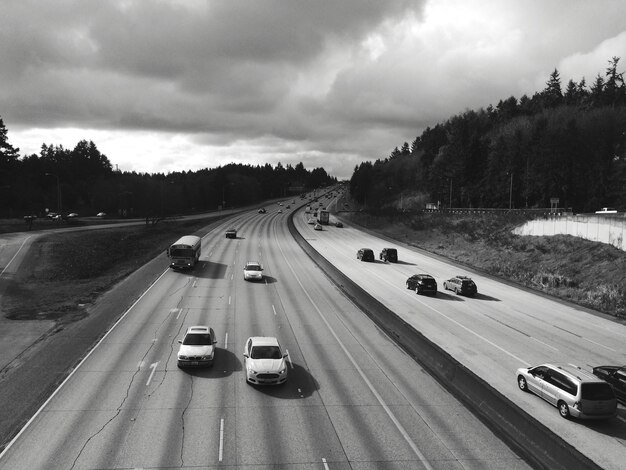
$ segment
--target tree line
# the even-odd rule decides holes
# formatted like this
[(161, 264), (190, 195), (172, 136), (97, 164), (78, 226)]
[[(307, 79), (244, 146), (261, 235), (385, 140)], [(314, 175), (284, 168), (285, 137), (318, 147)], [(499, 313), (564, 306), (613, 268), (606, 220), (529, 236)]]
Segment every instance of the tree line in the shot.
[(9, 143), (7, 129), (0, 117), (0, 217), (15, 217), (26, 215), (44, 216), (47, 211), (66, 214), (73, 212), (83, 215), (94, 215), (99, 212), (126, 217), (160, 217), (169, 215), (238, 207), (257, 203), (262, 200), (283, 197), (335, 183), (336, 179), (328, 175), (322, 167), (308, 171), (301, 162), (295, 166), (278, 164), (253, 165), (231, 164), (210, 169), (155, 174), (114, 171), (108, 157), (101, 153), (93, 142), (82, 140), (71, 150), (58, 145), (43, 144), (39, 155), (19, 156), (19, 150)]
[(546, 88), (530, 97), (525, 95), (518, 99), (512, 96), (484, 109), (466, 111), (432, 127), (427, 127), (410, 145), (406, 142), (392, 151), (389, 157), (356, 165), (350, 181), (350, 192), (355, 199), (371, 208), (423, 209), (427, 203), (434, 203), (436, 207), (531, 208), (549, 208), (551, 198), (559, 198), (559, 207), (581, 212), (594, 211), (606, 205), (626, 209), (626, 89), (622, 72), (618, 72), (619, 58), (613, 56), (603, 75), (599, 74), (589, 87), (584, 78), (578, 83), (570, 79), (563, 91), (559, 72), (555, 69), (546, 83)]

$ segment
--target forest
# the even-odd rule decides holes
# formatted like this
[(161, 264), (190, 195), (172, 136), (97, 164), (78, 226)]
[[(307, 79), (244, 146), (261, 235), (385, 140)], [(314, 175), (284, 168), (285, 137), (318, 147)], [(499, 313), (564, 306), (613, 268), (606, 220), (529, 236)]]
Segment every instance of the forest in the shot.
[(428, 206), (440, 209), (461, 208), (497, 208), (506, 209), (551, 208), (551, 199), (558, 198), (558, 207), (563, 211), (590, 212), (609, 206), (626, 210), (626, 89), (622, 72), (618, 72), (619, 57), (612, 57), (605, 71), (588, 86), (584, 78), (579, 83), (570, 79), (563, 90), (559, 72), (555, 69), (546, 82), (546, 88), (530, 97), (525, 95), (518, 99), (512, 96), (484, 109), (468, 110), (432, 127), (428, 127), (410, 144), (406, 142), (392, 151), (389, 157), (357, 165), (350, 181), (351, 196), (371, 210), (421, 210)]
[(301, 162), (295, 166), (279, 164), (258, 166), (231, 164), (210, 169), (154, 174), (115, 171), (107, 157), (101, 153), (93, 142), (82, 140), (71, 150), (59, 146), (43, 144), (39, 155), (20, 156), (19, 151), (8, 142), (7, 129), (0, 117), (0, 217), (11, 218), (27, 215), (45, 216), (51, 212), (66, 215), (73, 212), (83, 216), (104, 212), (110, 216), (127, 217), (155, 217), (216, 210), (221, 207), (229, 209), (258, 203), (262, 200), (288, 196), (335, 183), (336, 179), (328, 175), (322, 167), (308, 171)]

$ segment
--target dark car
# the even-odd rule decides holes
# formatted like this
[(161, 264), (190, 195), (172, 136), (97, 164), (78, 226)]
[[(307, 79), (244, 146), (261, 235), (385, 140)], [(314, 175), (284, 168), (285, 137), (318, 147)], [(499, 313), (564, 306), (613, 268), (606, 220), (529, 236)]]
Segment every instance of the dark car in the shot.
[(225, 234), (226, 238), (230, 238), (234, 239), (237, 238), (237, 230), (234, 228), (230, 228), (232, 229), (228, 229)]
[(431, 275), (425, 274), (417, 274), (412, 276), (407, 279), (406, 284), (407, 289), (412, 289), (418, 294), (426, 294), (437, 295), (437, 284), (435, 279)]
[(477, 292), (477, 286), (471, 278), (464, 276), (456, 276), (443, 282), (443, 286), (445, 290), (451, 290), (459, 295), (474, 296)]
[(611, 385), (618, 400), (624, 404), (626, 404), (626, 366), (599, 366), (593, 368), (593, 374), (609, 383)]
[(378, 259), (388, 262), (394, 263), (398, 262), (398, 260), (397, 249), (393, 248), (384, 248), (381, 252)]
[(358, 259), (362, 261), (374, 262), (375, 259), (373, 250), (368, 248), (362, 248), (358, 250), (357, 255), (357, 259)]
[(258, 213), (263, 214), (267, 213), (266, 212), (266, 209), (264, 208), (260, 208), (258, 211)]

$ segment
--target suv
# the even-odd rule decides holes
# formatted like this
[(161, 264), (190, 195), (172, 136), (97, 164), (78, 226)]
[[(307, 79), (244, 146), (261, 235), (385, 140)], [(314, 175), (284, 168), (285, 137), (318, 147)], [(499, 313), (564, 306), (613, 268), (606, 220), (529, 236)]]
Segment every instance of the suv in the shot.
[(618, 401), (626, 404), (626, 366), (613, 366), (610, 365), (606, 366), (593, 367), (593, 374), (609, 383), (612, 386)]
[(558, 408), (560, 415), (564, 418), (574, 417), (584, 419), (603, 419), (615, 417), (617, 413), (617, 401), (612, 388), (608, 383), (576, 366), (568, 364), (543, 364), (534, 367), (520, 368), (516, 372), (518, 387), (525, 392), (532, 392)]
[(237, 230), (234, 228), (230, 228), (232, 229), (228, 229), (225, 234), (226, 238), (230, 238), (235, 239), (237, 238)]
[(443, 282), (443, 286), (445, 290), (450, 290), (454, 291), (458, 295), (474, 296), (477, 292), (477, 286), (471, 278), (464, 276), (456, 276)]
[(393, 248), (384, 248), (381, 252), (379, 256), (379, 259), (384, 261), (385, 262), (389, 262), (394, 263), (398, 262), (397, 249)]
[(417, 274), (412, 276), (407, 279), (406, 284), (407, 289), (412, 289), (418, 294), (428, 294), (437, 295), (437, 284), (435, 279), (431, 275), (425, 274)]
[(357, 255), (357, 259), (361, 260), (362, 261), (367, 261), (372, 262), (375, 260), (374, 257), (374, 253), (372, 249), (366, 248), (362, 248), (358, 250)]

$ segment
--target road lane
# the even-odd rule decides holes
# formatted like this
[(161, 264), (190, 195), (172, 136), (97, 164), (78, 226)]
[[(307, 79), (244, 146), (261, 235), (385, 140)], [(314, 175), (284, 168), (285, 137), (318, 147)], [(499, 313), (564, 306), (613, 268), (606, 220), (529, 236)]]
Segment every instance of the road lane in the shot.
[[(280, 464), (287, 468), (527, 468), (524, 463), (384, 335), (315, 267), (287, 232), (286, 214), (269, 213), (265, 215), (250, 213), (238, 220), (239, 238), (231, 240), (224, 239), (225, 222), (203, 238), (203, 255), (197, 270), (186, 272), (166, 271), (99, 344), (12, 445), (0, 456), (0, 468), (77, 468), (214, 467), (227, 464), (235, 468)], [(249, 335), (276, 335), (289, 353), (289, 381), (282, 387), (256, 387), (245, 384), (242, 355), (244, 342)], [(213, 368), (181, 370), (176, 367), (177, 341), (189, 325), (208, 324), (215, 330), (219, 343)], [(266, 282), (254, 283), (243, 281), (242, 266), (249, 259), (259, 259), (266, 269)]]
[[(479, 293), (475, 298), (460, 297), (450, 291), (443, 291), (443, 280), (468, 271), (435, 257), (428, 256), (401, 243), (393, 243), (352, 227), (338, 228), (329, 225), (323, 232), (315, 231), (306, 222), (306, 214), (300, 213), (293, 218), (297, 228), (314, 248), (376, 298), (477, 374), (506, 395), (510, 396), (533, 415), (605, 468), (619, 468), (626, 457), (626, 429), (623, 422), (626, 411), (620, 406), (620, 419), (597, 423), (586, 423), (562, 420), (555, 409), (535, 396), (521, 393), (517, 388), (514, 373), (517, 368), (542, 362), (559, 362), (574, 363), (589, 370), (593, 365), (626, 363), (626, 351), (623, 346), (626, 327), (605, 315), (595, 314), (494, 280), (476, 273), (468, 273), (477, 282)], [(436, 277), (440, 291), (436, 297), (419, 296), (405, 288), (406, 278), (418, 272), (428, 273)], [(373, 248), (376, 257), (385, 246), (398, 247), (400, 263), (363, 263), (356, 259), (356, 251), (362, 247)]]

